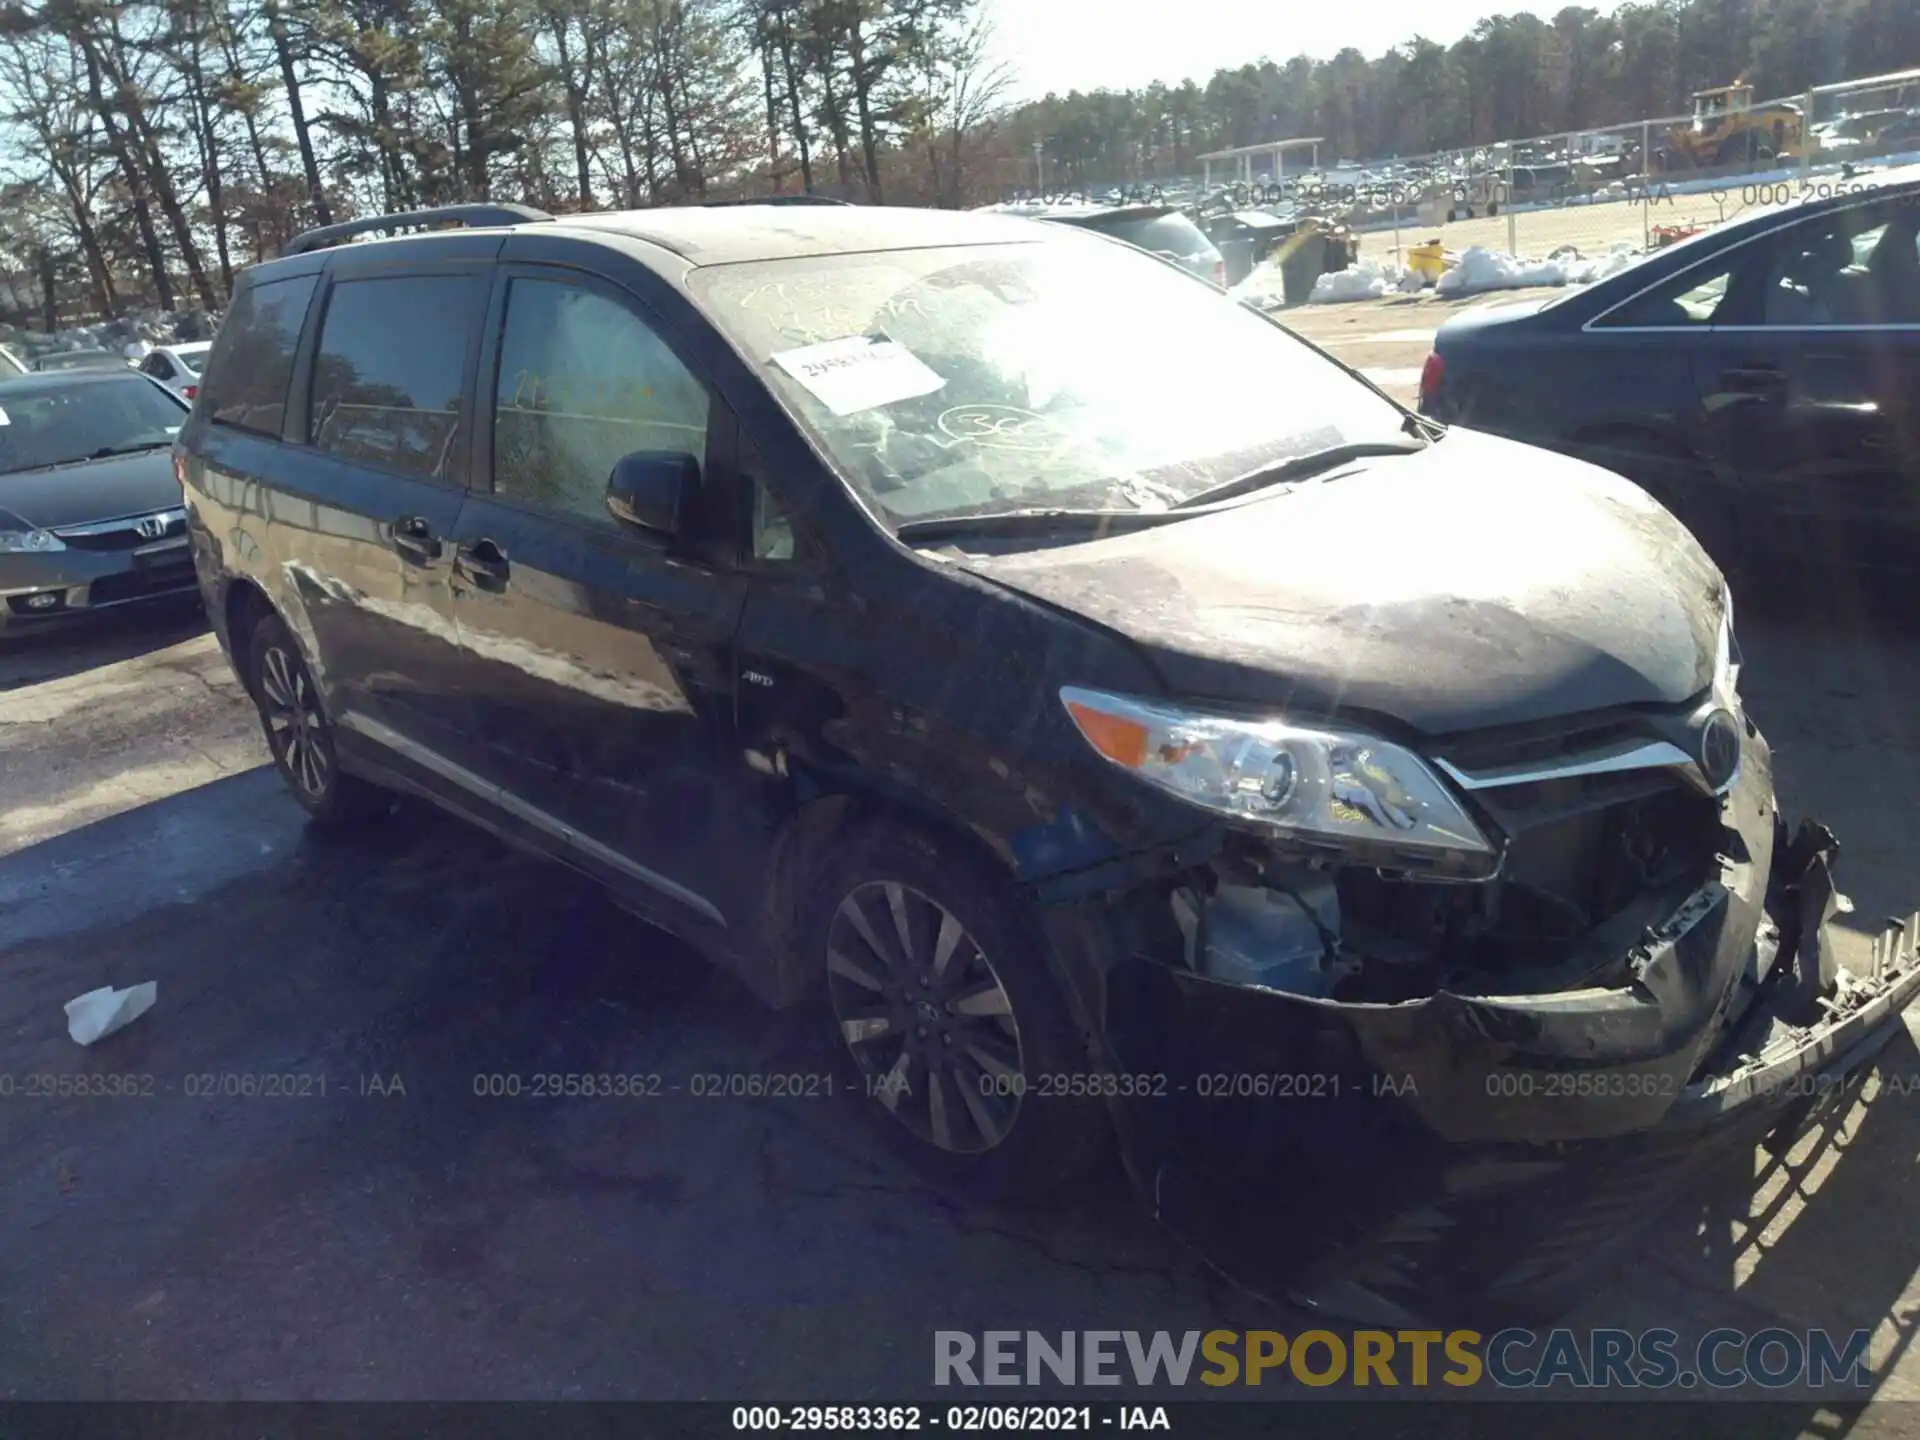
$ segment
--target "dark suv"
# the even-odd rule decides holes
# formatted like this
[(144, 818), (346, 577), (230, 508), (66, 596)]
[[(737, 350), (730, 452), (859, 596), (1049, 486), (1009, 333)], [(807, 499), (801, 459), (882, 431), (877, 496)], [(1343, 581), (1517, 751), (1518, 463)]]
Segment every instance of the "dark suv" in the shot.
[[(405, 790), (601, 880), (630, 909), (694, 942), (773, 1004), (819, 1003), (860, 1103), (937, 1174), (995, 1190), (1042, 1190), (1087, 1167), (1111, 1134), (1156, 1213), (1248, 1256), (1313, 1233), (1407, 1307), (1471, 1280), (1510, 1281), (1530, 1227), (1591, 1223), (1569, 1254), (1594, 1259), (1677, 1165), (1792, 1121), (1791, 1100), (1865, 1062), (1920, 983), (1909, 943), (1889, 939), (1873, 974), (1836, 985), (1825, 832), (1780, 828), (1765, 741), (1742, 713), (1730, 605), (1717, 570), (1683, 529), (1630, 483), (1577, 460), (1418, 419), (1284, 329), (1160, 259), (1073, 229), (972, 212), (749, 206), (554, 217), (493, 207), (372, 219), (302, 238), (239, 285), (178, 449), (198, 573), (220, 639), (258, 706), (276, 765), (316, 821), (376, 821)], [(354, 243), (364, 231), (451, 220), (461, 227)], [(1421, 1242), (1466, 1205), (1489, 1222)]]

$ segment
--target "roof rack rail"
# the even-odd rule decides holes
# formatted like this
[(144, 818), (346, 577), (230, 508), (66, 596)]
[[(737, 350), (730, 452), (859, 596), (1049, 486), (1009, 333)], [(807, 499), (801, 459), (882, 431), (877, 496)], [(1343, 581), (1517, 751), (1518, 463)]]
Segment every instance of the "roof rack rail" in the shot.
[(826, 205), (849, 206), (855, 202), (826, 196), (810, 194), (780, 195), (742, 199), (700, 202), (701, 208), (711, 208), (748, 205)]
[(553, 220), (553, 215), (532, 207), (513, 203), (483, 204), (455, 204), (363, 218), (307, 230), (293, 237), (279, 252), (282, 258), (303, 254), (337, 245), (358, 235), (454, 222), (464, 226), (498, 226)]

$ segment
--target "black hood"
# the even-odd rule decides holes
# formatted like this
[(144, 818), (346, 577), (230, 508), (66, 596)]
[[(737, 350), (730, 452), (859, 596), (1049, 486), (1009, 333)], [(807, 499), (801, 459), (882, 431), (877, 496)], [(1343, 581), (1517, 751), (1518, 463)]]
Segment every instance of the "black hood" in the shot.
[(1522, 444), (1456, 428), (1425, 452), (1367, 462), (1363, 468), (1219, 513), (1084, 544), (964, 561), (977, 573), (1130, 636), (1156, 664), (1171, 693), (1316, 714), (1346, 711), (1384, 715), (1429, 736), (1543, 720), (1612, 706), (1683, 701), (1711, 684), (1721, 611), (1722, 576), (1684, 527), (1635, 485), (1598, 467)]
[(180, 507), (183, 503), (181, 488), (173, 472), (170, 449), (162, 448), (87, 462), (0, 475), (0, 510), (14, 513), (36, 528), (49, 529)]

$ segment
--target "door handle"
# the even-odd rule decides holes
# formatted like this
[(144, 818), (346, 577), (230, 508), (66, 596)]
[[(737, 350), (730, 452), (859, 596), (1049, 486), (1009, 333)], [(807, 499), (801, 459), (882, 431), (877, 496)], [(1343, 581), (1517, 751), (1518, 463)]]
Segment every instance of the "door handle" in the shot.
[(1764, 365), (1732, 367), (1722, 372), (1722, 383), (1732, 390), (1751, 393), (1783, 388), (1787, 379), (1785, 372), (1776, 367)]
[(459, 547), (456, 553), (456, 568), (478, 588), (497, 591), (505, 588), (510, 576), (510, 568), (507, 554), (491, 539), (483, 538)]
[(391, 529), (392, 547), (403, 558), (422, 565), (438, 559), (442, 552), (442, 543), (432, 532), (431, 525), (423, 516), (403, 516), (393, 522)]

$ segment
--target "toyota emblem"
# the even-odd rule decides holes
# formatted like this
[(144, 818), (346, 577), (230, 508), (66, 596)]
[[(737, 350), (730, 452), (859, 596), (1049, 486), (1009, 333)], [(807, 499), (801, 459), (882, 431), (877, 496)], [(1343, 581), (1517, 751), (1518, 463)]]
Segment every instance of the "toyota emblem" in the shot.
[(1741, 729), (1738, 719), (1725, 708), (1716, 708), (1707, 715), (1701, 726), (1697, 739), (1697, 757), (1700, 768), (1708, 783), (1717, 791), (1727, 785), (1733, 778), (1738, 767), (1741, 753)]
[(161, 538), (168, 530), (170, 521), (168, 516), (162, 514), (143, 517), (137, 522), (136, 529), (139, 536), (148, 540)]

